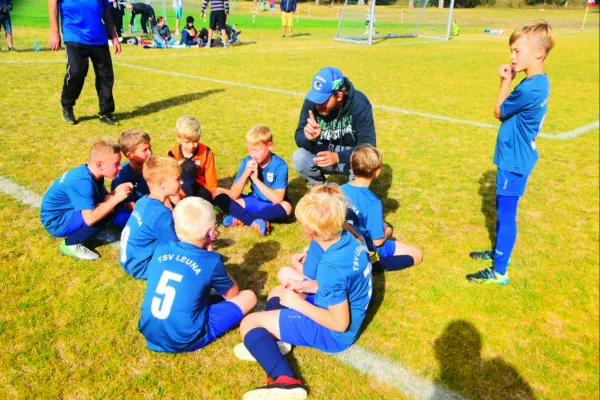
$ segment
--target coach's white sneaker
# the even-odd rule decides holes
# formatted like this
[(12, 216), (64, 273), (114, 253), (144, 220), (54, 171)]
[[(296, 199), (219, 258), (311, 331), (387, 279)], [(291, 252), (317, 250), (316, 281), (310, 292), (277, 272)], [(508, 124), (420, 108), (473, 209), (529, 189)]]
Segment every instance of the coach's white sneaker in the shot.
[(64, 239), (59, 248), (59, 253), (63, 255), (70, 256), (78, 259), (85, 260), (96, 260), (100, 258), (99, 254), (87, 248), (81, 244), (71, 245), (70, 246), (66, 245)]
[[(247, 361), (256, 362), (256, 360), (252, 354), (248, 351), (243, 342), (235, 346), (233, 350), (236, 357), (241, 360)], [(292, 345), (288, 343), (277, 341), (277, 344), (282, 355), (284, 356), (290, 353), (292, 349)]]

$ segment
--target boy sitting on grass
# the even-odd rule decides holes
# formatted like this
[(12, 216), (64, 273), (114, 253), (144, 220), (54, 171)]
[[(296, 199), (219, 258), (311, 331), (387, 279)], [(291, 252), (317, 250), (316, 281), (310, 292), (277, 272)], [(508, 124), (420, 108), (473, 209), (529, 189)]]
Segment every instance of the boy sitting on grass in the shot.
[[(291, 213), (292, 207), (287, 196), (288, 172), (288, 166), (282, 158), (272, 152), (274, 147), (272, 131), (266, 125), (254, 125), (246, 135), (246, 139), (249, 155), (242, 160), (235, 181), (230, 190), (218, 189), (213, 202), (224, 212), (230, 214), (223, 219), (223, 226), (228, 227), (248, 225), (265, 237), (270, 231), (269, 221), (284, 221)], [(248, 195), (241, 194), (248, 180), (250, 180), (252, 192)]]
[(168, 155), (176, 160), (181, 167), (182, 178), (183, 182), (180, 193), (181, 197), (192, 196), (200, 197), (212, 203), (213, 193), (217, 188), (218, 183), (217, 179), (216, 164), (214, 154), (210, 148), (204, 144), (200, 143), (201, 135), (201, 127), (199, 122), (196, 118), (189, 116), (181, 116), (176, 123), (176, 136), (179, 144), (175, 146), (169, 151)]
[(171, 158), (150, 156), (144, 164), (143, 169), (143, 176), (149, 186), (150, 194), (139, 200), (135, 205), (133, 212), (121, 234), (120, 263), (126, 272), (135, 278), (146, 279), (148, 265), (158, 244), (165, 242), (178, 240), (174, 229), (172, 209), (164, 203), (170, 204), (169, 198), (178, 194), (181, 186), (181, 177), (179, 164)]
[(244, 394), (244, 400), (264, 398), (281, 399), (304, 399), (307, 395), (305, 387), (296, 377), (277, 344), (277, 340), (294, 345), (313, 347), (329, 353), (337, 353), (347, 349), (358, 339), (360, 327), (365, 317), (372, 293), (371, 265), (366, 247), (351, 232), (343, 228), (346, 214), (346, 205), (339, 197), (321, 193), (308, 193), (297, 205), (295, 214), (302, 230), (309, 238), (317, 243), (323, 252), (320, 257), (315, 280), (291, 280), (271, 291), (265, 311), (248, 315), (241, 323), (240, 332), (244, 343), (235, 347), (234, 352), (238, 358), (257, 361), (268, 375), (269, 384)]
[[(517, 232), (516, 216), (519, 199), (524, 193), (528, 179), (539, 157), (535, 140), (542, 127), (547, 111), (550, 86), (548, 77), (544, 72), (544, 62), (554, 44), (554, 37), (551, 27), (544, 21), (539, 20), (525, 25), (513, 32), (509, 40), (511, 51), (511, 65), (501, 65), (499, 69), (500, 81), (500, 88), (494, 109), (494, 116), (502, 122), (497, 138), (493, 163), (498, 167), (496, 182), (497, 223), (495, 249), (470, 253), (473, 259), (493, 260), (492, 266), (481, 271), (465, 276), (470, 282), (505, 285), (509, 283), (507, 269), (516, 240)], [(527, 76), (510, 92), (511, 82), (521, 70)]]
[(60, 254), (69, 256), (84, 260), (96, 260), (101, 256), (83, 245), (85, 241), (100, 231), (104, 230), (114, 208), (130, 194), (133, 188), (132, 184), (128, 182), (119, 185), (109, 194), (104, 185), (104, 178), (114, 179), (120, 170), (121, 150), (119, 145), (109, 140), (100, 140), (93, 144), (90, 153), (88, 163), (75, 168), (65, 173), (54, 182), (44, 195), (41, 206), (41, 221), (46, 230), (55, 237), (66, 237), (61, 243), (59, 249)]
[[(199, 198), (186, 198), (181, 201), (174, 211), (175, 228), (180, 242), (164, 243), (158, 246), (148, 269), (147, 289), (141, 309), (141, 316), (138, 327), (145, 338), (150, 349), (154, 351), (175, 353), (195, 351), (207, 345), (239, 323), (242, 319), (256, 304), (256, 296), (251, 290), (240, 291), (237, 284), (226, 270), (220, 254), (205, 250), (216, 236), (214, 208), (211, 204)], [(210, 304), (209, 298), (211, 288), (227, 300), (214, 304)]]
[(111, 183), (111, 189), (113, 190), (122, 183), (129, 182), (133, 184), (133, 189), (131, 193), (115, 210), (115, 214), (112, 220), (113, 224), (120, 229), (124, 228), (132, 212), (137, 201), (150, 193), (148, 186), (143, 177), (142, 171), (144, 163), (152, 153), (151, 142), (150, 136), (145, 132), (138, 129), (128, 129), (121, 134), (119, 138), (119, 143), (123, 154), (129, 161), (123, 164), (121, 170), (116, 177)]
[(384, 222), (383, 215), (382, 202), (369, 188), (372, 180), (378, 177), (381, 171), (382, 159), (380, 151), (370, 144), (364, 144), (357, 147), (353, 152), (350, 159), (351, 168), (355, 176), (354, 180), (340, 187), (345, 196), (348, 212), (348, 223), (354, 227), (362, 236), (365, 240), (369, 251), (373, 252), (374, 262), (373, 271), (393, 271), (405, 269), (421, 263), (423, 257), (421, 250), (413, 246), (392, 240), (393, 229)]

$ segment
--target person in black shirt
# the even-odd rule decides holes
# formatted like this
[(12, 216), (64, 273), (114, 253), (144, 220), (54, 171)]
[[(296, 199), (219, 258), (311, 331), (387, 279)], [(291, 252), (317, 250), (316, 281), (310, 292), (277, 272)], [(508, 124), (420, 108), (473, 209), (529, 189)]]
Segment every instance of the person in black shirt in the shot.
[(154, 30), (154, 28), (157, 24), (154, 9), (150, 5), (142, 3), (128, 3), (126, 7), (131, 13), (131, 17), (129, 25), (129, 28), (133, 27), (135, 16), (139, 14), (141, 15), (140, 21), (143, 32), (146, 34), (148, 33), (147, 22), (150, 21), (152, 30)]

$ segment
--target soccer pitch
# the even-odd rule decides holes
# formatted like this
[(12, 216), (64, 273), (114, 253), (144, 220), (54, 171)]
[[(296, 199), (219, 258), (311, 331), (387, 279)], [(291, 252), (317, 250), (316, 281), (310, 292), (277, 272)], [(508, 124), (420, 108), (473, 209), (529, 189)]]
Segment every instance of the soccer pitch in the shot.
[[(303, 99), (315, 72), (325, 65), (337, 66), (373, 103), (378, 145), (383, 151), (384, 169), (374, 186), (397, 238), (424, 250), (424, 263), (408, 270), (374, 276), (374, 294), (364, 331), (352, 353), (335, 357), (307, 348), (296, 348), (289, 357), (313, 399), (392, 399), (415, 398), (550, 399), (599, 398), (599, 317), (599, 48), (598, 13), (588, 15), (587, 29), (579, 31), (584, 11), (478, 9), (454, 11), (462, 34), (448, 42), (414, 39), (385, 40), (371, 47), (334, 42), (336, 7), (312, 7), (311, 19), (303, 2), (295, 39), (281, 39), (280, 18), (261, 11), (252, 24), (251, 2), (239, 2), (230, 20), (242, 30), (242, 44), (231, 48), (147, 50), (125, 44), (121, 56), (113, 56), (118, 128), (99, 124), (92, 68), (74, 112), (81, 122), (69, 127), (60, 116), (60, 93), (65, 70), (65, 52), (32, 52), (34, 39), (47, 49), (48, 32), (45, 0), (14, 2), (13, 29), (17, 54), (7, 53), (3, 36), (0, 57), (0, 318), (0, 398), (169, 398), (234, 399), (263, 382), (264, 374), (258, 365), (237, 360), (231, 350), (240, 340), (237, 328), (195, 354), (171, 355), (150, 353), (137, 327), (145, 283), (128, 277), (119, 266), (116, 246), (98, 243), (101, 259), (91, 264), (59, 256), (58, 243), (41, 227), (37, 203), (52, 181), (65, 171), (85, 162), (92, 142), (105, 136), (116, 140), (124, 129), (137, 127), (150, 133), (155, 154), (165, 154), (175, 142), (175, 119), (192, 114), (202, 123), (202, 140), (215, 152), (220, 185), (229, 186), (246, 151), (244, 136), (249, 127), (260, 122), (274, 129), (275, 152), (290, 164), (290, 196), (295, 204), (308, 188), (291, 166), (291, 156), (296, 147), (293, 137)], [(556, 44), (545, 63), (551, 86), (550, 104), (542, 135), (537, 141), (540, 157), (518, 209), (518, 239), (510, 267), (511, 283), (503, 288), (469, 284), (464, 276), (488, 265), (469, 259), (468, 252), (490, 248), (495, 226), (495, 166), (491, 164), (498, 124), (492, 116), (499, 83), (497, 67), (509, 60), (508, 35), (485, 35), (484, 28), (504, 29), (508, 34), (523, 22), (545, 17), (556, 29)], [(226, 265), (242, 289), (253, 289), (263, 301), (277, 282), (276, 271), (308, 243), (292, 217), (288, 223), (274, 225), (272, 235), (262, 238), (248, 228), (221, 229), (218, 251), (227, 257)], [(193, 14), (202, 27), (195, 4)]]

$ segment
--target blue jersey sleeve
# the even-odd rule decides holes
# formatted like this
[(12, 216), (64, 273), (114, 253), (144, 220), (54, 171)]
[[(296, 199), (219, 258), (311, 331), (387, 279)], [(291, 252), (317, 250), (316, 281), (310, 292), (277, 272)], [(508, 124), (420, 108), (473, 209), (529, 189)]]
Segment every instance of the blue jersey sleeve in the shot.
[(272, 187), (272, 189), (287, 189), (288, 179), (288, 168), (287, 164), (283, 163), (276, 169), (274, 180)]
[(382, 205), (381, 201), (375, 201), (369, 206), (366, 227), (369, 233), (372, 240), (381, 239), (385, 237), (384, 223), (383, 216)]
[[(321, 297), (328, 306), (334, 306), (343, 302), (343, 301), (348, 299), (346, 278), (335, 269), (331, 269), (333, 270), (328, 274), (327, 279), (323, 282), (319, 282), (319, 288), (318, 290)], [(321, 265), (317, 268), (324, 268)]]
[[(123, 183), (127, 182), (131, 182), (135, 187), (135, 183), (131, 177), (126, 174), (124, 169), (122, 169), (114, 180), (112, 180), (111, 185), (111, 191), (114, 191), (116, 187)], [(122, 201), (122, 203), (135, 202), (136, 200), (136, 190), (134, 187), (134, 189), (125, 200)]]
[(165, 212), (155, 218), (154, 224), (152, 230), (156, 236), (158, 242), (161, 243), (172, 241), (177, 243), (179, 241), (175, 231), (173, 218), (171, 210), (165, 210)]
[(248, 160), (245, 157), (242, 161), (238, 170), (238, 172), (234, 180), (234, 182), (236, 182), (240, 179), (244, 172)]
[(95, 195), (95, 188), (92, 181), (87, 180), (80, 180), (77, 185), (70, 185), (66, 192), (71, 202), (73, 207), (76, 211), (89, 210), (94, 210), (96, 207), (94, 195)]
[(527, 85), (520, 83), (511, 93), (505, 100), (502, 104), (500, 108), (501, 116), (502, 120), (505, 120), (520, 112), (528, 106), (531, 105), (534, 99), (534, 95)]
[(233, 282), (227, 273), (226, 269), (222, 261), (220, 256), (214, 270), (211, 278), (210, 285), (219, 295), (223, 295), (227, 293), (233, 286)]

